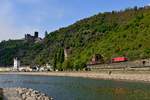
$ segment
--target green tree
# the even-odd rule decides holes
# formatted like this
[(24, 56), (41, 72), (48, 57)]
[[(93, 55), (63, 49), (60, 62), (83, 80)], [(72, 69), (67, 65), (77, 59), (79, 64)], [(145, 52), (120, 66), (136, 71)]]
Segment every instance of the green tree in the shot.
[(54, 72), (57, 68), (57, 54), (54, 55), (53, 66), (53, 67)]

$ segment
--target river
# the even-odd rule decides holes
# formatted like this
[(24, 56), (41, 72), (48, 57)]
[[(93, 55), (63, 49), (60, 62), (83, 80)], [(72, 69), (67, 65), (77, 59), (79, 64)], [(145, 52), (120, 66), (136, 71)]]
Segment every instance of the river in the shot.
[(106, 80), (98, 80), (94, 79), (69, 77), (42, 76), (22, 75), (0, 75), (0, 87), (19, 87), (32, 88), (40, 91), (47, 94), (47, 95), (51, 96), (56, 100), (150, 100), (150, 84), (148, 83), (127, 82), (120, 81)]

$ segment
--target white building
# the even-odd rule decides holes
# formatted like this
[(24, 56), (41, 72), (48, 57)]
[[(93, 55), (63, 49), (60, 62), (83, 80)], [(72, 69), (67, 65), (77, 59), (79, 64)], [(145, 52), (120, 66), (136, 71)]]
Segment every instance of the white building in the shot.
[(53, 71), (53, 66), (49, 65), (51, 64), (46, 64), (46, 66), (47, 70), (52, 71)]
[(15, 58), (14, 59), (14, 65), (13, 69), (17, 69), (16, 70), (20, 67), (20, 59), (19, 61), (17, 57)]

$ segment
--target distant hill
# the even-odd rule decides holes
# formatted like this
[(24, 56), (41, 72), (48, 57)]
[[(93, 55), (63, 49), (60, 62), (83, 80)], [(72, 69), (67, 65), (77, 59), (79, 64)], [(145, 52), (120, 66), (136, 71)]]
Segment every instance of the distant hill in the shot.
[[(131, 60), (137, 59), (148, 58), (150, 57), (150, 44), (149, 46), (150, 40), (150, 7), (139, 8), (135, 7), (133, 8), (127, 9), (123, 11), (114, 11), (110, 12), (100, 13), (91, 17), (78, 21), (74, 24), (69, 26), (50, 33), (45, 37), (43, 43), (32, 43), (21, 41), (14, 40), (2, 42), (0, 44), (0, 65), (8, 65), (12, 64), (12, 58), (15, 56), (19, 56), (23, 64), (37, 64), (42, 65), (48, 63), (52, 64), (55, 67), (59, 69), (73, 69), (71, 68), (79, 69), (84, 67), (86, 63), (90, 61), (90, 60), (94, 54), (99, 54), (103, 56), (105, 63), (109, 61), (112, 57), (122, 56), (126, 56)], [(67, 60), (64, 60), (64, 54), (63, 52), (64, 48), (70, 48), (71, 52)]]

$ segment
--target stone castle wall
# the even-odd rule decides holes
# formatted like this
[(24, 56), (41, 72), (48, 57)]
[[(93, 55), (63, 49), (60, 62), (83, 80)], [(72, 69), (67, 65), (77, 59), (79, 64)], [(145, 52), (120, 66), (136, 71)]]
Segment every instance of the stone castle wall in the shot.
[(87, 68), (94, 69), (113, 69), (128, 68), (137, 68), (150, 67), (150, 59), (141, 59), (143, 60), (130, 61), (117, 63), (103, 64), (92, 65), (88, 65)]

